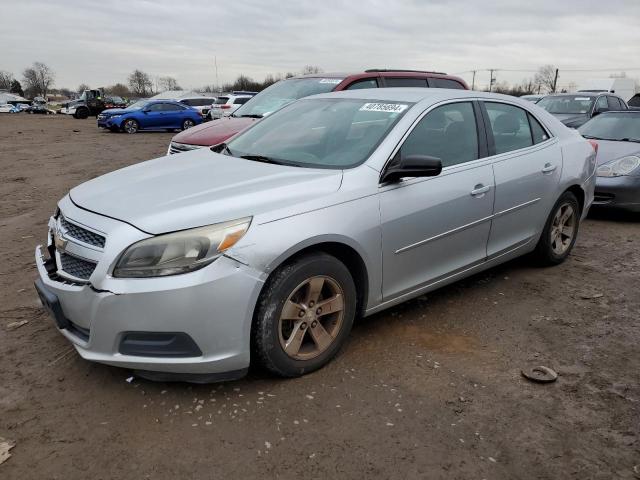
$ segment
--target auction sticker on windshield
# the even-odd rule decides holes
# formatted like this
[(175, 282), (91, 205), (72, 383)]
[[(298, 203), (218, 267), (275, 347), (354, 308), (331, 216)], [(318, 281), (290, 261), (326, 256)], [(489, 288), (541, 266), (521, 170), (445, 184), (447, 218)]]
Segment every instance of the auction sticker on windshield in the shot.
[(336, 79), (328, 78), (324, 78), (319, 81), (319, 83), (330, 84), (338, 84), (342, 82), (342, 79)]
[(396, 113), (400, 113), (409, 107), (407, 104), (402, 104), (380, 103), (368, 103), (363, 105), (360, 109), (360, 111), (383, 112)]

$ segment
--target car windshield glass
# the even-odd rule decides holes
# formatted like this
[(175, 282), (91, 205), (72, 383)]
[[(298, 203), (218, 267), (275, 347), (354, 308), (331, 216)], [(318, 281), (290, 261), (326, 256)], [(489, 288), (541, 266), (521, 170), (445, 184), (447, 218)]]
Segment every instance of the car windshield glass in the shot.
[(609, 112), (597, 116), (582, 126), (578, 129), (581, 134), (590, 138), (609, 140), (640, 140), (640, 113), (609, 113)]
[(309, 99), (298, 101), (267, 117), (245, 132), (236, 137), (227, 144), (234, 157), (259, 157), (288, 165), (336, 169), (350, 168), (364, 162), (396, 123), (412, 104), (407, 102), (379, 101), (356, 99)]
[(285, 105), (295, 100), (308, 96), (332, 91), (343, 79), (339, 78), (319, 78), (312, 78), (290, 79), (278, 82), (269, 87), (251, 99), (241, 107), (234, 114), (235, 117), (245, 116), (252, 117), (259, 117), (266, 116)]
[(539, 106), (553, 114), (586, 114), (590, 111), (594, 101), (594, 97), (577, 95), (575, 96), (568, 95), (566, 96), (548, 96), (540, 100), (537, 104)]
[(132, 104), (127, 107), (130, 110), (139, 110), (145, 107), (149, 102), (145, 100), (141, 100)]

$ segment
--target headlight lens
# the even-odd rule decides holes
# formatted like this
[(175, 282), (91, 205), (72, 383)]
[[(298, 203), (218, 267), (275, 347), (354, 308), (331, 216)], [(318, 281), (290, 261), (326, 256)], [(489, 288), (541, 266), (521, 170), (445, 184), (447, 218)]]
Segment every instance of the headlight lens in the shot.
[(113, 277), (128, 278), (138, 278), (168, 276), (195, 271), (211, 263), (225, 251), (237, 243), (245, 234), (251, 222), (251, 216), (233, 221), (158, 236), (140, 241), (127, 248), (120, 258), (113, 272)]
[(597, 170), (597, 176), (604, 177), (612, 177), (628, 175), (634, 170), (640, 166), (640, 157), (636, 156), (627, 156), (602, 165)]

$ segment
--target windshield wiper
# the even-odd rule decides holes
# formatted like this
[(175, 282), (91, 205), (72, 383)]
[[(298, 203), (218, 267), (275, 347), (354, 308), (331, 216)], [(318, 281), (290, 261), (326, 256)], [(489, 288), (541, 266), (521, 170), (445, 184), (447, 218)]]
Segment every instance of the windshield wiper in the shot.
[(243, 155), (239, 158), (255, 161), (279, 165), (285, 165), (285, 163), (267, 156), (257, 155)]
[(246, 114), (244, 115), (240, 115), (237, 117), (242, 118), (262, 118), (263, 116), (264, 115), (256, 114)]
[(604, 139), (597, 137), (588, 135), (584, 135), (583, 133), (582, 137), (586, 139), (602, 140)]
[(628, 142), (640, 143), (640, 139), (630, 138), (623, 138), (617, 141), (621, 141)]

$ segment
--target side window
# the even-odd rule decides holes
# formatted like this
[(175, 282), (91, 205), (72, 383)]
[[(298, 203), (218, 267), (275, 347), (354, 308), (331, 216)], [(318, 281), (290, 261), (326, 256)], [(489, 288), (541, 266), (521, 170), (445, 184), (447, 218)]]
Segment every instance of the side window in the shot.
[(428, 113), (415, 127), (408, 136), (401, 148), (401, 156), (405, 157), (409, 155), (426, 155), (440, 158), (444, 167), (479, 159), (478, 146), (478, 135), (473, 107), (470, 102), (460, 102), (441, 106)]
[(532, 134), (527, 116), (527, 112), (523, 109), (512, 105), (490, 102), (484, 102), (489, 117), (491, 129), (493, 134), (496, 152), (494, 153), (499, 154), (528, 147), (533, 145)]
[(194, 100), (193, 100), (185, 99), (187, 100), (182, 100), (179, 102), (189, 106), (193, 106), (194, 104)]
[(153, 112), (158, 112), (163, 110), (163, 105), (165, 104), (158, 103), (157, 104), (153, 104), (148, 107), (148, 111)]
[(359, 89), (374, 88), (378, 88), (378, 84), (376, 78), (368, 78), (366, 79), (358, 80), (350, 84), (346, 89), (347, 90)]
[(233, 103), (239, 105), (241, 105), (245, 103), (250, 99), (246, 97), (242, 97), (240, 98), (236, 98)]
[(162, 111), (169, 112), (180, 111), (184, 108), (176, 104), (164, 103), (166, 104), (162, 104)]
[(458, 82), (454, 80), (439, 78), (429, 78), (429, 86), (433, 88), (461, 89), (464, 89), (463, 85)]
[(390, 88), (399, 87), (426, 87), (428, 86), (426, 78), (411, 78), (389, 77), (385, 77), (385, 86)]
[(598, 97), (595, 107), (596, 112), (597, 111), (607, 111), (609, 108), (607, 100), (607, 97), (603, 95), (603, 96)]
[(537, 120), (530, 114), (528, 114), (528, 117), (531, 129), (532, 136), (534, 145), (545, 141), (549, 139), (549, 135), (547, 133)]
[(622, 106), (619, 101), (618, 98), (612, 96), (608, 96), (610, 97), (607, 97), (608, 104), (608, 108), (611, 110), (621, 110)]

